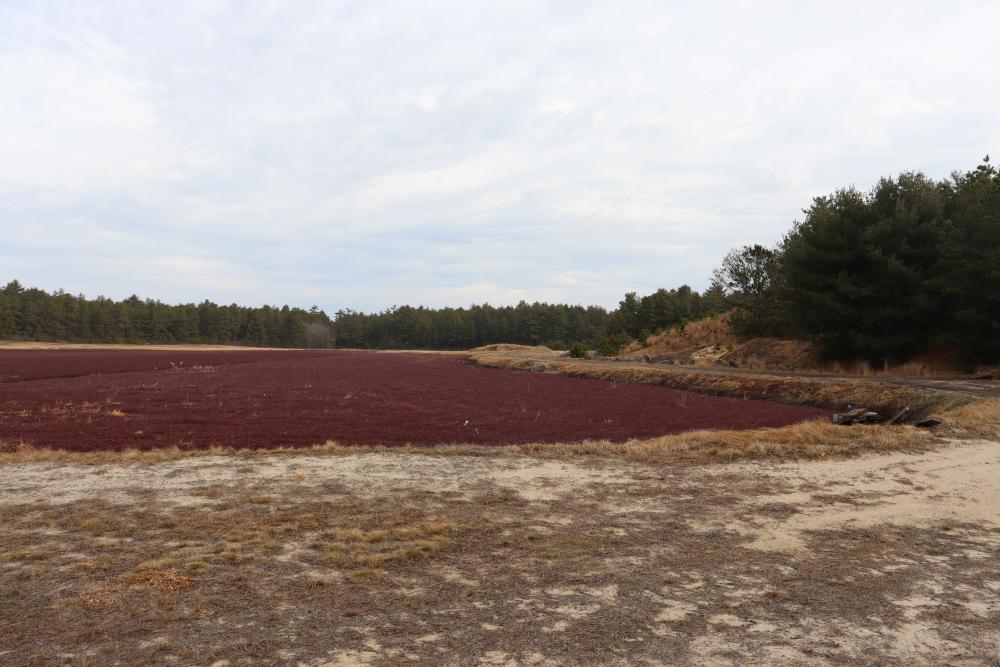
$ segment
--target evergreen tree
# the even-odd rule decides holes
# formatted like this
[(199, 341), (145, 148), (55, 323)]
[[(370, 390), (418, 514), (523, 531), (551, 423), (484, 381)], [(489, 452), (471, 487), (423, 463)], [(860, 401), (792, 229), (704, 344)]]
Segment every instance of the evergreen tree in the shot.
[(312, 326), (309, 339), (312, 344), (332, 345), (331, 320), (318, 307), (308, 311), (296, 308), (220, 306), (208, 301), (198, 304), (169, 305), (150, 299), (142, 299), (136, 295), (119, 302), (101, 296), (91, 300), (59, 290), (51, 294), (39, 289), (26, 289), (15, 279), (0, 289), (0, 336), (20, 339), (110, 343), (117, 342), (140, 343), (202, 342), (209, 343), (246, 343), (277, 346), (299, 346), (305, 344), (306, 328)]
[(968, 361), (991, 361), (1000, 359), (1000, 172), (991, 164), (988, 155), (975, 170), (962, 174), (955, 174), (948, 188), (951, 196), (947, 209), (951, 224), (942, 243), (936, 286), (942, 296), (942, 310), (948, 316), (937, 320), (944, 325), (939, 335), (942, 341), (959, 346)]
[(798, 331), (821, 341), (829, 355), (850, 358), (858, 357), (888, 363), (927, 345), (931, 338), (939, 300), (930, 286), (945, 226), (943, 189), (920, 174), (904, 174), (895, 179), (884, 179), (867, 194), (854, 189), (841, 190), (829, 197), (817, 198), (803, 219), (786, 238), (780, 260), (787, 285), (788, 315)]

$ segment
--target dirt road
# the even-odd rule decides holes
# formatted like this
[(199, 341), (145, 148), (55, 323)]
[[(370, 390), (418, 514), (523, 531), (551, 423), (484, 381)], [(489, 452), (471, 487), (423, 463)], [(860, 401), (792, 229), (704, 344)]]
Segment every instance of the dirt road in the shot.
[[(965, 377), (953, 378), (913, 378), (907, 377), (844, 375), (791, 371), (745, 369), (720, 366), (671, 365), (658, 363), (645, 363), (628, 360), (599, 359), (595, 360), (572, 359), (573, 363), (585, 364), (590, 366), (614, 368), (626, 368), (631, 367), (643, 369), (654, 368), (666, 371), (675, 370), (685, 373), (702, 373), (712, 375), (724, 375), (801, 378), (823, 382), (854, 382), (897, 385), (915, 388), (949, 392), (980, 398), (1000, 397), (1000, 381), (992, 380), (983, 380)], [(549, 362), (558, 357), (551, 355), (544, 355), (517, 353), (506, 353), (518, 358)]]
[(247, 457), (197, 457), (152, 464), (75, 465), (62, 463), (7, 464), (0, 469), (0, 515), (7, 535), (0, 547), (0, 662), (7, 664), (290, 664), (323, 665), (393, 664), (552, 665), (559, 664), (996, 665), (1000, 650), (1000, 443), (979, 440), (958, 443), (918, 454), (877, 455), (848, 460), (655, 467), (608, 459), (543, 459), (499, 454), (427, 456), (409, 453), (258, 455)]

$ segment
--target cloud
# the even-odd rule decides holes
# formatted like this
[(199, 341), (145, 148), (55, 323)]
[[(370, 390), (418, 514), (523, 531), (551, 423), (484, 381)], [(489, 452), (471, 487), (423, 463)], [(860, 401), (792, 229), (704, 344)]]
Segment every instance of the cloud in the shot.
[(777, 0), (700, 7), (640, 1), (623, 6), (597, 2), (428, 2), (417, 7), (388, 3), (179, 2), (111, 7), (105, 3), (14, 2), (0, 5), (0, 233), (0, 265), (27, 284), (121, 297), (135, 292), (170, 301), (232, 301), (378, 309), (397, 303), (437, 305), (543, 299), (613, 306), (626, 291), (647, 292), (684, 283), (703, 289), (718, 258), (738, 243), (777, 241), (814, 196), (904, 169), (921, 169), (938, 178), (997, 150), (1000, 64), (992, 46), (1000, 9), (994, 2), (806, 4)]

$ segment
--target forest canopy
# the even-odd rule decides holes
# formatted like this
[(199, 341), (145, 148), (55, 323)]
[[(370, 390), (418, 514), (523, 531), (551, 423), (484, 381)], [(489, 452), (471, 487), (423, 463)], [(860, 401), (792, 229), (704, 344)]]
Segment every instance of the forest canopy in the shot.
[(24, 287), (14, 279), (0, 290), (0, 338), (54, 341), (106, 343), (188, 343), (233, 344), (280, 347), (327, 347), (333, 344), (331, 321), (323, 311), (314, 306), (309, 311), (298, 308), (266, 306), (255, 308), (232, 305), (218, 305), (209, 301), (193, 304), (170, 305), (151, 299), (142, 299), (134, 295), (119, 302), (102, 296), (92, 299), (59, 290), (51, 294), (41, 289)]

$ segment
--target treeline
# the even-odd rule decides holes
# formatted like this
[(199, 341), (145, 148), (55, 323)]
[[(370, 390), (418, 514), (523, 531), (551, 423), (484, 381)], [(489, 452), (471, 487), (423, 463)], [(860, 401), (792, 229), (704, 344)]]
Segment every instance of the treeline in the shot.
[(721, 291), (727, 304), (740, 312), (735, 321), (747, 335), (782, 335), (817, 340), (828, 356), (845, 359), (863, 359), (886, 364), (904, 360), (916, 352), (935, 350), (949, 351), (969, 362), (991, 363), (1000, 360), (1000, 173), (987, 159), (976, 169), (936, 181), (914, 171), (883, 179), (869, 191), (848, 187), (816, 199), (777, 247), (747, 246), (730, 252), (715, 274), (714, 289)]
[(117, 301), (103, 297), (89, 299), (62, 291), (51, 293), (35, 288), (25, 288), (15, 279), (0, 290), (0, 338), (78, 342), (119, 343), (194, 343), (227, 344), (281, 347), (328, 347), (333, 345), (332, 323), (324, 312), (315, 307), (307, 311), (299, 308), (265, 306), (257, 308), (217, 304), (207, 301), (197, 304), (170, 305), (136, 296)]
[(136, 296), (120, 301), (100, 297), (93, 299), (59, 290), (51, 294), (38, 288), (26, 288), (14, 279), (0, 291), (0, 338), (52, 341), (112, 343), (198, 343), (288, 347), (338, 347), (388, 349), (464, 349), (494, 343), (513, 343), (565, 349), (578, 342), (610, 353), (644, 331), (656, 331), (712, 314), (724, 308), (721, 295), (711, 291), (703, 296), (686, 285), (670, 291), (663, 289), (644, 297), (629, 293), (613, 313), (603, 307), (522, 302), (514, 306), (475, 305), (465, 308), (394, 307), (378, 313), (364, 313), (346, 309), (337, 311), (334, 321), (315, 306), (308, 311), (287, 306), (251, 308), (235, 305), (221, 306), (208, 301), (197, 304), (170, 305)]
[(714, 288), (702, 294), (685, 285), (676, 289), (662, 289), (640, 298), (634, 292), (626, 294), (618, 309), (610, 313), (603, 307), (521, 302), (514, 306), (474, 305), (468, 308), (446, 308), (438, 309), (404, 306), (369, 314), (346, 310), (337, 311), (335, 318), (337, 345), (342, 347), (411, 349), (463, 349), (496, 343), (544, 345), (554, 349), (567, 349), (577, 342), (610, 355), (633, 338), (645, 338), (655, 332), (723, 311), (727, 308), (721, 290)]
[(378, 313), (364, 313), (347, 310), (338, 311), (334, 319), (338, 347), (415, 349), (465, 349), (493, 343), (512, 343), (530, 345), (544, 344), (557, 349), (565, 349), (570, 342), (595, 340), (605, 331), (609, 315), (606, 309), (594, 306), (588, 307), (541, 303), (529, 304), (523, 301), (515, 306), (474, 305), (468, 308), (446, 308), (436, 309), (410, 306), (394, 307)]

